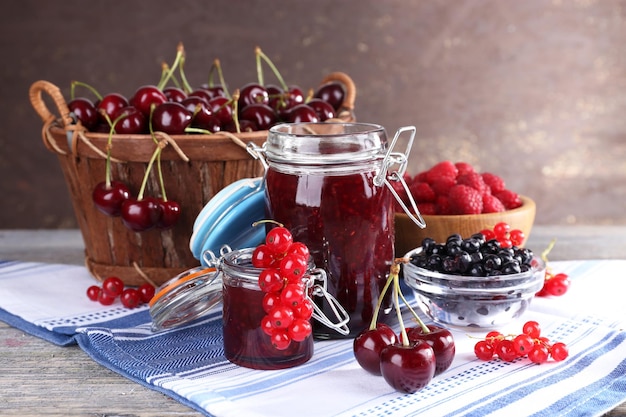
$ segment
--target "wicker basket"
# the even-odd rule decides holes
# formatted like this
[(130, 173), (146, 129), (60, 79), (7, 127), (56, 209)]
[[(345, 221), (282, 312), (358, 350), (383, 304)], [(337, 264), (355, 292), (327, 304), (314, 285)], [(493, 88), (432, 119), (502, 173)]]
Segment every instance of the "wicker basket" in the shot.
[[(30, 102), (44, 123), (42, 133), (44, 145), (57, 156), (62, 168), (85, 245), (85, 260), (87, 268), (96, 279), (102, 280), (109, 276), (118, 276), (128, 285), (141, 285), (147, 279), (158, 285), (183, 271), (199, 264), (189, 249), (189, 242), (197, 215), (208, 201), (219, 191), (236, 180), (261, 176), (264, 168), (244, 149), (247, 143), (263, 144), (267, 137), (267, 131), (233, 134), (163, 136), (161, 157), (163, 177), (168, 198), (181, 204), (181, 217), (173, 228), (165, 230), (153, 229), (139, 233), (129, 230), (119, 218), (106, 216), (96, 209), (92, 200), (92, 191), (97, 184), (104, 180), (106, 151), (108, 134), (87, 132), (81, 125), (73, 123), (65, 100), (58, 87), (48, 81), (36, 81), (30, 88)], [(113, 179), (123, 181), (131, 187), (131, 193), (137, 192), (156, 146), (150, 135), (113, 135), (111, 149), (111, 171)], [(341, 81), (346, 89), (346, 96), (338, 117), (343, 121), (354, 121), (353, 109), (356, 93), (354, 83), (345, 73), (330, 73), (322, 82)], [(145, 196), (158, 196), (160, 188), (157, 175), (150, 175)], [(51, 97), (58, 110), (59, 117), (51, 112), (44, 101), (44, 92)]]

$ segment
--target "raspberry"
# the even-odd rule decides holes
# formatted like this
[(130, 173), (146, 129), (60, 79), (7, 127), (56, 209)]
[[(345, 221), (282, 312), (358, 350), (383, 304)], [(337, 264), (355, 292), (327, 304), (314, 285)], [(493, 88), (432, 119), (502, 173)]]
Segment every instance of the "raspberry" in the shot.
[(471, 164), (464, 162), (458, 162), (454, 164), (456, 168), (457, 168), (459, 177), (460, 176), (466, 174), (472, 173), (476, 173), (474, 168)]
[(418, 182), (427, 182), (427, 175), (428, 171), (423, 171), (419, 173), (414, 177), (413, 181)]
[(475, 172), (469, 172), (471, 173), (466, 173), (458, 176), (457, 180), (457, 184), (461, 184), (469, 186), (473, 188), (478, 191), (482, 195), (488, 193), (489, 187), (485, 183), (482, 176)]
[(454, 185), (456, 185), (456, 180), (450, 177), (442, 177), (430, 183), (430, 185), (436, 196), (446, 196)]
[(450, 179), (455, 180), (458, 174), (458, 170), (454, 164), (450, 161), (443, 161), (438, 163), (432, 167), (427, 171), (426, 176), (427, 181), (431, 184), (435, 181), (442, 178), (446, 178)]
[(436, 208), (436, 204), (432, 202), (428, 202), (424, 203), (420, 203), (418, 206), (419, 210), (422, 215), (433, 215), (437, 214)]
[(483, 202), (483, 213), (491, 213), (502, 212), (506, 210), (504, 206), (500, 200), (496, 197), (490, 194), (483, 194), (482, 200)]
[(449, 198), (446, 196), (439, 195), (441, 196), (438, 196), (435, 204), (436, 210), (436, 214), (439, 215), (445, 215), (452, 214), (450, 208)]
[(511, 210), (519, 207), (523, 204), (518, 194), (508, 189), (505, 189), (501, 191), (494, 194), (502, 203), (507, 210)]
[(449, 196), (448, 194), (451, 214), (480, 214), (483, 208), (482, 195), (476, 190), (466, 185), (456, 185), (450, 189)]
[(481, 174), (484, 182), (490, 189), (492, 194), (495, 194), (505, 189), (505, 183), (503, 179), (499, 176), (495, 174), (486, 172)]
[(415, 182), (409, 186), (409, 190), (417, 203), (431, 203), (435, 201), (436, 197), (435, 193), (429, 184), (424, 182)]

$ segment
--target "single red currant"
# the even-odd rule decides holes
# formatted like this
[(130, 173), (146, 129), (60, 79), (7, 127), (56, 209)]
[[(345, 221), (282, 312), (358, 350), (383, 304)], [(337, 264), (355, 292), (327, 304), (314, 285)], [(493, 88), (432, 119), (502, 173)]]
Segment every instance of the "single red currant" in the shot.
[(293, 242), (293, 238), (290, 231), (286, 228), (281, 226), (279, 227), (275, 227), (268, 232), (266, 236), (266, 245), (270, 247), (273, 252), (281, 254), (287, 252), (290, 246)]
[(270, 318), (272, 326), (276, 329), (287, 329), (292, 323), (294, 319), (294, 315), (292, 309), (288, 307), (279, 305), (273, 309), (268, 314)]
[(291, 246), (289, 248), (287, 253), (301, 255), (308, 262), (310, 255), (309, 249), (308, 248), (304, 243), (300, 242), (293, 242)]
[(264, 244), (261, 244), (255, 248), (253, 252), (251, 261), (253, 266), (257, 268), (268, 268), (273, 266), (275, 261), (275, 255), (273, 250), (268, 246)]
[(101, 290), (100, 286), (94, 285), (93, 285), (89, 287), (88, 288), (86, 292), (88, 298), (92, 301), (98, 301)]
[(299, 282), (301, 278), (305, 273), (308, 267), (306, 259), (302, 256), (297, 254), (289, 253), (281, 260), (280, 265), (280, 274), (290, 282)]
[(518, 229), (515, 229), (510, 231), (509, 235), (509, 239), (510, 239), (512, 244), (516, 246), (521, 246), (525, 238), (525, 236), (524, 232)]
[(272, 268), (264, 269), (259, 273), (258, 284), (262, 291), (267, 292), (273, 292), (280, 291), (283, 287), (284, 284), (283, 279), (280, 274), (279, 270)]
[(569, 353), (568, 348), (565, 343), (560, 342), (558, 342), (553, 344), (550, 350), (550, 353), (552, 357), (555, 361), (560, 361), (564, 360), (568, 357)]
[(540, 364), (546, 362), (549, 357), (549, 352), (547, 347), (542, 343), (537, 343), (534, 347), (528, 354), (528, 358), (534, 363)]
[(110, 305), (114, 303), (115, 299), (115, 297), (109, 295), (103, 291), (100, 291), (98, 298), (99, 303), (103, 305)]
[(264, 333), (269, 336), (272, 336), (275, 330), (272, 324), (270, 317), (267, 315), (262, 318), (261, 323), (261, 328)]
[(155, 291), (155, 287), (152, 285), (148, 283), (143, 283), (138, 289), (140, 296), (140, 298), (141, 302), (145, 303), (149, 303), (152, 298), (154, 297)]
[(127, 308), (135, 308), (140, 304), (141, 300), (141, 296), (138, 290), (134, 288), (128, 288), (122, 291), (120, 298), (123, 306)]
[(296, 318), (304, 319), (305, 320), (309, 320), (312, 316), (314, 311), (314, 307), (312, 302), (306, 297), (303, 301), (293, 308), (294, 316)]
[(271, 342), (274, 347), (279, 350), (284, 350), (288, 348), (291, 342), (291, 339), (286, 330), (275, 330), (271, 335)]
[(518, 355), (515, 349), (513, 341), (508, 339), (504, 339), (496, 346), (495, 352), (502, 361), (511, 362), (518, 357)]
[(539, 323), (535, 321), (527, 321), (523, 326), (523, 330), (522, 328), (523, 333), (528, 335), (532, 338), (537, 340), (540, 336), (541, 330)]
[(534, 347), (534, 342), (533, 338), (526, 334), (520, 334), (513, 339), (513, 342), (515, 350), (519, 356), (524, 356), (528, 354), (530, 350)]
[(297, 342), (301, 342), (311, 335), (312, 329), (310, 322), (307, 320), (299, 319), (295, 319), (292, 324), (288, 329), (288, 334), (291, 339)]
[(494, 354), (494, 349), (492, 344), (485, 340), (480, 340), (482, 341), (477, 342), (474, 347), (474, 351), (477, 358), (483, 360), (487, 361), (492, 359)]
[(281, 301), (281, 293), (277, 291), (275, 292), (270, 292), (265, 294), (263, 298), (262, 305), (265, 312), (268, 313), (274, 308), (280, 305)]
[(303, 303), (305, 299), (306, 295), (303, 284), (289, 284), (284, 287), (281, 293), (280, 297), (283, 304), (293, 309)]
[(120, 278), (112, 276), (105, 279), (102, 286), (102, 291), (110, 297), (116, 298), (121, 295), (124, 289), (124, 283)]
[(494, 226), (493, 231), (496, 237), (496, 239), (500, 240), (501, 238), (505, 238), (507, 237), (510, 230), (510, 227), (507, 223), (503, 222), (499, 222)]

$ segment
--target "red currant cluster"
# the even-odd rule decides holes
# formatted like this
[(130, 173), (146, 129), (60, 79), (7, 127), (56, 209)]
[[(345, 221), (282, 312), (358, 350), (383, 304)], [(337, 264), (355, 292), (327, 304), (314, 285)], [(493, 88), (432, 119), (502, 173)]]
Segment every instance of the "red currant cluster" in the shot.
[(536, 321), (528, 321), (523, 326), (522, 333), (518, 335), (504, 335), (497, 331), (492, 331), (487, 334), (484, 340), (480, 340), (475, 344), (474, 351), (478, 358), (485, 361), (490, 360), (495, 356), (506, 362), (511, 362), (516, 359), (527, 356), (531, 362), (539, 364), (547, 362), (551, 356), (556, 361), (562, 361), (566, 359), (569, 353), (567, 345), (561, 342), (551, 343), (549, 339), (540, 335), (541, 331), (540, 326)]
[[(181, 210), (178, 202), (164, 198), (148, 197), (143, 197), (144, 185), (137, 198), (131, 198), (129, 189), (124, 182), (107, 179), (94, 187), (92, 198), (96, 207), (104, 214), (114, 217), (121, 217), (123, 224), (133, 231), (140, 232), (155, 228), (164, 230), (173, 227), (180, 216)], [(107, 164), (111, 163), (107, 159)]]
[(494, 225), (493, 229), (484, 229), (479, 232), (484, 235), (487, 241), (495, 239), (499, 242), (501, 247), (508, 248), (515, 246), (520, 247), (524, 241), (525, 235), (523, 231), (516, 229), (511, 230), (511, 228), (509, 224), (505, 222), (500, 222)]
[(122, 280), (117, 277), (108, 277), (102, 282), (102, 287), (95, 285), (90, 286), (86, 291), (88, 299), (98, 302), (103, 305), (111, 305), (119, 297), (123, 306), (127, 308), (134, 308), (143, 303), (147, 303), (151, 300), (155, 293), (155, 287), (147, 282), (137, 288), (130, 287), (126, 288)]
[(314, 307), (311, 301), (307, 296), (307, 290), (303, 277), (308, 268), (309, 251), (306, 245), (300, 242), (294, 242), (293, 237), (287, 228), (281, 226), (272, 228), (267, 234), (265, 243), (255, 248), (252, 259), (252, 266), (263, 269), (259, 274), (258, 285), (265, 294), (263, 300), (263, 308), (266, 314), (261, 321), (261, 328), (271, 339), (272, 345), (279, 350), (287, 349), (292, 340), (296, 342), (301, 342), (311, 335), (312, 329), (310, 322), (313, 313)]
[(554, 274), (551, 270), (547, 270), (545, 275), (545, 279), (544, 284), (542, 288), (536, 295), (541, 297), (550, 296), (560, 296), (566, 293), (569, 288), (571, 282), (568, 275), (564, 273), (558, 273)]

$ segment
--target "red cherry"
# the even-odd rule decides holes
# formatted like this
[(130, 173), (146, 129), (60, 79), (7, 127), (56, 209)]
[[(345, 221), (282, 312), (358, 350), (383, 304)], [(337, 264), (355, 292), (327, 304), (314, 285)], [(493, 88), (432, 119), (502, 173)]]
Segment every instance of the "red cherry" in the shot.
[(123, 95), (116, 93), (111, 93), (104, 96), (99, 102), (96, 106), (96, 110), (98, 111), (101, 122), (108, 126), (108, 123), (104, 117), (99, 112), (104, 112), (112, 122), (117, 113), (123, 108), (128, 106), (129, 104), (128, 100)]
[(314, 97), (319, 98), (327, 102), (337, 111), (341, 106), (344, 100), (345, 94), (344, 88), (341, 83), (337, 82), (329, 82), (320, 87), (316, 92)]
[(68, 103), (68, 108), (82, 124), (87, 130), (91, 130), (97, 126), (99, 120), (98, 115), (96, 108), (92, 101), (83, 97), (79, 97), (72, 100)]
[(261, 85), (257, 83), (249, 83), (240, 88), (240, 95), (238, 101), (238, 108), (243, 109), (247, 106), (251, 104), (257, 103), (264, 104), (268, 104), (269, 100), (269, 96), (267, 90)]
[(162, 89), (163, 92), (167, 98), (168, 101), (177, 102), (182, 102), (187, 96), (187, 94), (181, 89), (177, 87), (173, 86), (169, 86)]
[(455, 343), (452, 334), (448, 329), (435, 325), (426, 325), (430, 331), (429, 333), (424, 333), (422, 328), (418, 326), (413, 328), (407, 329), (408, 338), (411, 343), (415, 343), (419, 341), (424, 341), (432, 347), (436, 358), (436, 376), (449, 368), (455, 356)]
[(136, 108), (132, 106), (128, 106), (121, 109), (115, 116), (115, 120), (114, 129), (117, 134), (141, 134), (147, 132), (147, 126), (146, 119), (142, 113)]
[(208, 103), (214, 96), (206, 89), (204, 88), (199, 88), (189, 93), (188, 97), (194, 97), (199, 98)]
[(394, 344), (397, 340), (396, 334), (391, 327), (383, 323), (377, 323), (376, 328), (371, 330), (367, 329), (363, 330), (353, 341), (353, 352), (357, 361), (362, 368), (371, 373), (377, 375), (381, 375), (380, 362), (380, 355), (383, 348)]
[(214, 98), (209, 101), (209, 107), (212, 113), (219, 121), (221, 126), (226, 126), (233, 122), (233, 117), (231, 104), (231, 100), (225, 97), (220, 96)]
[(178, 220), (180, 216), (181, 212), (180, 204), (177, 202), (172, 200), (164, 201), (159, 199), (159, 204), (161, 211), (161, 215), (156, 225), (160, 229), (168, 229), (174, 226)]
[(145, 85), (137, 89), (129, 101), (130, 104), (135, 107), (148, 119), (150, 115), (152, 105), (158, 106), (164, 103), (168, 100), (166, 95), (157, 87), (152, 85)]
[(240, 120), (248, 120), (254, 122), (257, 130), (267, 130), (278, 121), (275, 111), (266, 104), (255, 103), (249, 105), (242, 109), (240, 116)]
[(194, 127), (207, 130), (214, 133), (220, 131), (221, 126), (216, 116), (214, 116), (210, 109), (208, 102), (197, 96), (191, 96), (180, 102), (187, 110), (191, 112), (192, 116), (191, 126)]
[(124, 183), (117, 181), (112, 181), (108, 187), (105, 181), (97, 184), (92, 193), (92, 199), (97, 209), (103, 213), (110, 216), (120, 216), (123, 202), (130, 198), (130, 192)]
[(435, 373), (436, 365), (436, 361), (434, 351), (428, 343), (424, 342), (419, 342), (416, 344), (407, 346), (398, 344), (394, 344), (386, 347), (381, 351), (380, 362), (381, 373), (387, 383), (397, 390), (406, 393), (414, 393), (426, 386), (432, 379)]
[(290, 109), (287, 113), (287, 118), (288, 122), (293, 123), (311, 122), (312, 123), (319, 122), (319, 118), (313, 108), (305, 104), (300, 104)]
[(318, 117), (319, 121), (324, 121), (335, 118), (336, 116), (335, 110), (329, 103), (318, 98), (314, 98), (305, 103), (314, 110)]
[(181, 103), (170, 102), (166, 102), (156, 107), (152, 115), (152, 125), (154, 130), (164, 132), (171, 135), (177, 135), (184, 134), (186, 128), (190, 126), (192, 119), (192, 113), (184, 107)]
[(124, 201), (122, 205), (121, 215), (122, 221), (126, 227), (137, 232), (144, 231), (156, 226), (161, 216), (161, 211), (159, 202), (156, 199), (148, 197), (141, 200), (130, 198)]

